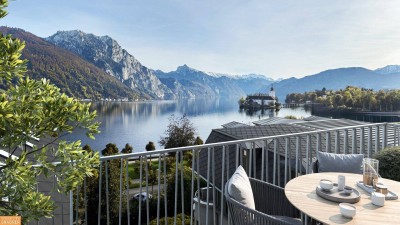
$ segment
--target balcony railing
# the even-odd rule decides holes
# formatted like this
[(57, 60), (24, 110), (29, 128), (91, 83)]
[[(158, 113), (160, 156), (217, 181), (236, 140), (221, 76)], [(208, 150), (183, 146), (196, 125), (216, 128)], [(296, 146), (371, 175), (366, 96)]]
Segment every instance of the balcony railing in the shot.
[[(83, 186), (71, 194), (71, 224), (203, 224), (229, 224), (229, 216), (223, 198), (223, 186), (239, 164), (245, 168), (249, 176), (264, 180), (283, 187), (291, 179), (300, 175), (312, 172), (312, 163), (315, 159), (317, 151), (340, 153), (346, 154), (357, 153), (370, 157), (387, 146), (400, 146), (400, 128), (399, 124), (379, 123), (291, 134), (225, 142), (154, 151), (115, 155), (101, 158), (101, 164), (96, 177), (86, 179)], [(147, 192), (147, 196), (138, 195), (136, 200), (134, 194)], [(164, 217), (170, 217), (169, 221)]]

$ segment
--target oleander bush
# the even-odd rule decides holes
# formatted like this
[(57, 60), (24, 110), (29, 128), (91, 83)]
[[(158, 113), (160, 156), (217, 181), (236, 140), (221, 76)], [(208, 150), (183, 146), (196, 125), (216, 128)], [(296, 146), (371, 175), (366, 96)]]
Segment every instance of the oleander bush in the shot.
[(373, 157), (379, 160), (379, 173), (383, 178), (392, 179), (390, 180), (400, 181), (400, 147), (398, 146), (396, 147), (392, 147), (386, 148), (381, 151), (375, 155)]

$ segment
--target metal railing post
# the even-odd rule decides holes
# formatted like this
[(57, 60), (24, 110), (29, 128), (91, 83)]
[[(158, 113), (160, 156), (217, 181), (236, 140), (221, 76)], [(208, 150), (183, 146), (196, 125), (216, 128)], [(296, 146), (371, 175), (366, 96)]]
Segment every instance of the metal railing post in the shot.
[(102, 224), (101, 223), (101, 203), (102, 197), (101, 199), (102, 194), (101, 196), (102, 190), (102, 162), (100, 162), (99, 169), (100, 167), (99, 176), (99, 192), (98, 197), (99, 195), (98, 200), (99, 198), (98, 207), (98, 225)]
[[(224, 202), (224, 188), (223, 188), (225, 184), (224, 180), (225, 164), (225, 159), (226, 151), (225, 146), (223, 146), (222, 153), (222, 170), (221, 175), (222, 173), (221, 180), (221, 187), (222, 185), (221, 192), (221, 209), (220, 224), (223, 224), (224, 205), (223, 200)], [(215, 201), (215, 200), (214, 201), (214, 207), (216, 206)], [(217, 197), (213, 196), (214, 197), (213, 199), (217, 199), (215, 198)], [(215, 207), (214, 210), (215, 211), (216, 211)]]
[(70, 225), (73, 225), (73, 192), (72, 189), (69, 193), (69, 201), (70, 201), (69, 203), (70, 213), (69, 217), (70, 221)]
[(264, 169), (265, 165), (265, 152), (266, 150), (265, 141), (261, 142), (263, 143), (262, 150), (261, 159), (262, 157), (261, 168), (261, 181), (262, 179), (264, 182), (265, 178), (264, 180), (265, 175), (264, 177), (265, 167)]
[(355, 154), (356, 152), (357, 145), (356, 140), (356, 134), (357, 136), (356, 130), (354, 127), (352, 130), (352, 154)]
[(284, 174), (285, 172), (284, 177), (284, 184), (286, 184), (288, 180), (288, 158), (289, 158), (290, 160), (290, 156), (288, 157), (289, 145), (289, 139), (287, 138), (285, 138), (285, 165)]
[(344, 139), (343, 143), (344, 141), (343, 146), (344, 144), (343, 150), (345, 154), (348, 154), (348, 130), (344, 130)]
[(364, 154), (365, 150), (365, 135), (364, 128), (361, 128), (360, 131), (360, 154)]
[(331, 135), (329, 131), (327, 131), (326, 134), (326, 152), (330, 153), (331, 151)]
[(277, 143), (276, 139), (273, 139), (274, 145), (274, 156), (273, 171), (273, 184), (276, 185), (276, 181), (277, 169)]
[(336, 131), (335, 134), (335, 153), (338, 154), (340, 153), (340, 135), (339, 131)]
[(372, 155), (372, 127), (368, 127), (368, 157), (371, 157)]
[(306, 168), (306, 174), (309, 174), (310, 172), (310, 167), (311, 165), (310, 158), (311, 144), (310, 137), (311, 136), (307, 135), (306, 142), (306, 159), (307, 163)]
[(383, 144), (382, 149), (386, 148), (387, 146), (388, 129), (388, 123), (385, 123), (383, 126)]
[[(300, 137), (298, 136), (296, 136), (296, 167), (295, 165), (296, 169), (296, 177), (298, 176), (299, 172), (299, 166), (301, 166), (302, 158), (301, 160), (300, 144)], [(301, 170), (300, 173), (301, 175)]]
[(380, 128), (378, 124), (376, 127), (375, 137), (376, 135), (375, 140), (375, 148), (374, 153), (377, 153), (379, 151), (380, 145)]

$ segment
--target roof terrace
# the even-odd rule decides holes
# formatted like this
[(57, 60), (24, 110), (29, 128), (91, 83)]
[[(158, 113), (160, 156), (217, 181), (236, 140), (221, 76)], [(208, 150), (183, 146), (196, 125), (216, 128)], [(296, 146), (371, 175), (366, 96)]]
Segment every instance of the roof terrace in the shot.
[[(242, 165), (250, 177), (269, 182), (282, 187), (293, 178), (312, 172), (312, 164), (318, 151), (348, 154), (353, 153), (360, 153), (368, 157), (388, 146), (400, 146), (400, 125), (392, 123), (364, 123), (348, 120), (318, 120), (290, 123), (255, 126), (243, 126), (218, 129), (214, 129), (204, 145), (177, 148), (102, 157), (97, 178), (86, 178), (84, 185), (70, 195), (70, 224), (229, 224), (230, 217), (225, 204), (223, 187), (238, 165)], [(134, 194), (147, 192), (146, 193), (135, 198)]]

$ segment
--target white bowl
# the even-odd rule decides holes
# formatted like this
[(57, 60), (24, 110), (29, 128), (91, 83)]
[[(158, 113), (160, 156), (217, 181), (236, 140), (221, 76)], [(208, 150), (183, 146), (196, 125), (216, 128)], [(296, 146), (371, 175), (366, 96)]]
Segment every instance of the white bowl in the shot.
[(356, 207), (354, 205), (347, 203), (340, 203), (339, 205), (340, 209), (340, 213), (345, 217), (349, 218), (353, 218), (356, 214)]
[(333, 188), (333, 182), (329, 180), (325, 179), (321, 179), (319, 184), (322, 189), (325, 190), (329, 190)]
[(350, 195), (353, 191), (354, 190), (350, 187), (349, 186), (345, 186), (343, 190), (344, 193), (348, 195)]

